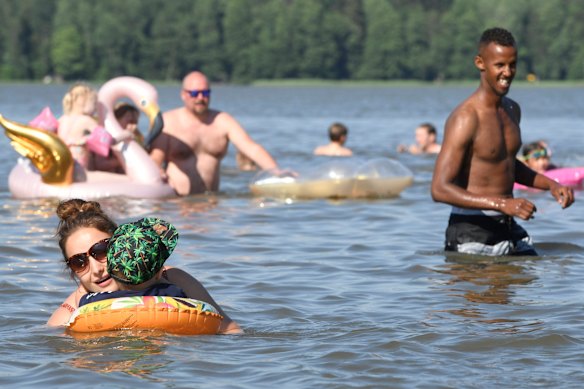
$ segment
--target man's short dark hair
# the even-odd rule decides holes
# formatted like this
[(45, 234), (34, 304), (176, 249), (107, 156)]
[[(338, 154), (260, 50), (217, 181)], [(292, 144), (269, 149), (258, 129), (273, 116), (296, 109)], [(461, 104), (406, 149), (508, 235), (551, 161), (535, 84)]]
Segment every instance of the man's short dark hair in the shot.
[(485, 30), (481, 36), (479, 43), (479, 50), (490, 43), (495, 43), (502, 46), (513, 47), (516, 45), (515, 40), (512, 34), (508, 30), (496, 27)]
[(432, 123), (427, 122), (419, 125), (419, 127), (424, 128), (427, 130), (428, 134), (432, 135), (437, 135), (437, 131), (435, 127)]
[(331, 141), (336, 141), (336, 142), (340, 141), (342, 136), (347, 136), (348, 132), (348, 130), (346, 126), (341, 123), (336, 122), (332, 124), (329, 128), (328, 133), (329, 131), (329, 137)]

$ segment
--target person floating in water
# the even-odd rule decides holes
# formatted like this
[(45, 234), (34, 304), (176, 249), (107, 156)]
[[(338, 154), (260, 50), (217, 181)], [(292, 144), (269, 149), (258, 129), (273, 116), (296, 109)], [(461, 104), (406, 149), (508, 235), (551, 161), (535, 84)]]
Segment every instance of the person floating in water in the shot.
[(325, 156), (352, 156), (352, 151), (348, 148), (343, 145), (347, 142), (348, 132), (348, 128), (341, 123), (334, 123), (329, 127), (328, 132), (330, 143), (328, 144), (317, 147), (314, 151), (314, 155)]
[(174, 250), (178, 240), (178, 233), (173, 225), (157, 218), (143, 218), (136, 222), (120, 225), (115, 231), (112, 237), (106, 242), (107, 248), (106, 256), (108, 273), (118, 285), (119, 291), (108, 291), (84, 294), (79, 301), (79, 307), (90, 303), (112, 298), (139, 296), (160, 296), (187, 297), (184, 291), (173, 284), (161, 281), (165, 262)]
[(510, 32), (501, 28), (493, 28), (484, 31), (480, 39), (474, 62), (480, 73), (480, 84), (474, 93), (453, 110), (446, 122), (443, 145), (435, 164), (431, 188), (433, 201), (446, 203), (453, 206), (446, 232), (445, 250), (484, 255), (537, 255), (530, 237), (524, 229), (515, 222), (515, 217), (525, 220), (533, 219), (536, 206), (526, 198), (513, 198), (513, 187), (515, 182), (527, 186), (549, 191), (563, 209), (574, 203), (574, 195), (572, 190), (532, 170), (516, 158), (521, 145), (521, 136), (519, 124), (521, 116), (520, 105), (506, 96), (516, 73), (517, 51), (515, 40)]
[(541, 141), (537, 141), (524, 145), (522, 151), (523, 161), (533, 170), (539, 173), (543, 173), (549, 170), (555, 169), (558, 167), (551, 163), (551, 154), (546, 144)]
[(440, 153), (441, 145), (437, 143), (437, 131), (434, 125), (430, 123), (423, 123), (415, 129), (415, 136), (416, 144), (408, 146), (404, 145), (399, 145), (396, 150), (401, 153), (404, 152), (408, 152), (412, 154), (435, 154)]
[(69, 148), (77, 166), (75, 167), (76, 181), (84, 181), (84, 169), (92, 170), (91, 159), (91, 153), (87, 145), (87, 141), (92, 131), (99, 126), (96, 118), (97, 102), (97, 92), (91, 87), (84, 83), (75, 83), (67, 92), (63, 98), (63, 115), (59, 118), (58, 135)]

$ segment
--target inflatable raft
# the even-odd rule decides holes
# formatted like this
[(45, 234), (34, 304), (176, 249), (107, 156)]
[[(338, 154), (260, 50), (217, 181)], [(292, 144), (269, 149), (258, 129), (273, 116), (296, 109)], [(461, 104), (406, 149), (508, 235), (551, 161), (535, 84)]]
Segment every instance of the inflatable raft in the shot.
[[(543, 173), (545, 176), (555, 181), (564, 186), (571, 187), (575, 189), (584, 189), (584, 167), (572, 167), (570, 168), (560, 168), (549, 170)], [(533, 189), (517, 183), (514, 183), (514, 190), (528, 190)]]
[(411, 171), (396, 160), (381, 158), (359, 163), (354, 158), (335, 158), (311, 168), (306, 172), (283, 173), (276, 171), (262, 171), (255, 176), (250, 184), (250, 189), (253, 195), (265, 197), (310, 199), (319, 198), (390, 198), (399, 196), (402, 191), (413, 183), (413, 175)]
[[(174, 190), (161, 179), (159, 168), (151, 159), (144, 148), (133, 140), (122, 141), (111, 148), (118, 156), (126, 174), (118, 174), (99, 171), (84, 171), (75, 183), (73, 179), (74, 161), (70, 151), (60, 138), (50, 131), (11, 121), (0, 115), (0, 123), (15, 150), (27, 159), (20, 159), (9, 175), (8, 184), (10, 191), (15, 198), (33, 198), (54, 197), (62, 199), (78, 197), (88, 199), (119, 196), (138, 198), (157, 198), (175, 196)], [(138, 108), (146, 114), (150, 121), (149, 131), (144, 141), (146, 148), (162, 130), (163, 125), (162, 118), (157, 102), (157, 93), (155, 88), (143, 80), (133, 77), (117, 77), (105, 83), (98, 92), (98, 100), (100, 121), (108, 132), (115, 138), (121, 139), (120, 135), (124, 132), (115, 118), (113, 108), (116, 100), (125, 97), (130, 98)]]

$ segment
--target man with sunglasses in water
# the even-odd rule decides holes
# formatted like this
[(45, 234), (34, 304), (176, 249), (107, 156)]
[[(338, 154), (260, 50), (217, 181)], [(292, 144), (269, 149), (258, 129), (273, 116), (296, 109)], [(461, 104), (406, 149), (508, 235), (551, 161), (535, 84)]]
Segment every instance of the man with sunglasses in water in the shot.
[(202, 72), (194, 71), (184, 77), (180, 95), (185, 106), (163, 113), (164, 127), (163, 131), (153, 143), (150, 154), (152, 158), (164, 171), (169, 183), (179, 195), (186, 195), (218, 191), (220, 178), (220, 164), (228, 149), (229, 141), (233, 142), (237, 149), (249, 157), (262, 169), (277, 168), (276, 162), (264, 148), (253, 140), (236, 120), (227, 113), (209, 108), (211, 90), (206, 76)]
[(515, 41), (511, 33), (501, 28), (492, 28), (483, 32), (474, 61), (475, 65), (480, 72), (480, 84), (476, 91), (457, 107), (446, 121), (443, 145), (436, 161), (431, 190), (433, 200), (453, 205), (446, 233), (445, 251), (454, 251), (471, 254), (494, 255), (536, 255), (531, 239), (525, 230), (514, 221), (515, 217), (525, 220), (533, 219), (536, 208), (532, 202), (524, 198), (513, 198), (513, 182), (540, 189), (549, 190), (563, 209), (569, 206), (574, 202), (573, 191), (532, 170), (515, 157), (521, 145), (521, 136), (519, 124), (521, 114), (519, 105), (506, 96), (516, 73), (517, 53)]

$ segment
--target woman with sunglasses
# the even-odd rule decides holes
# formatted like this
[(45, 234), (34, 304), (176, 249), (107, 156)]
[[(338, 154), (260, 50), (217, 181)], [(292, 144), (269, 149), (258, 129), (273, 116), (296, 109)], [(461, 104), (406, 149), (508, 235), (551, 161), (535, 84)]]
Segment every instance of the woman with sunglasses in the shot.
[[(72, 199), (59, 203), (56, 212), (60, 220), (57, 231), (59, 242), (66, 264), (70, 269), (72, 278), (78, 280), (78, 286), (54, 312), (47, 322), (48, 326), (64, 326), (78, 306), (78, 302), (83, 295), (90, 292), (117, 291), (119, 287), (110, 276), (107, 271), (106, 255), (107, 245), (117, 226), (103, 211), (98, 202)], [(165, 266), (162, 277), (169, 283), (173, 284), (184, 290), (188, 297), (211, 303), (215, 307), (224, 318), (218, 333), (226, 334), (242, 333), (241, 328), (219, 306), (200, 282), (182, 270)]]

